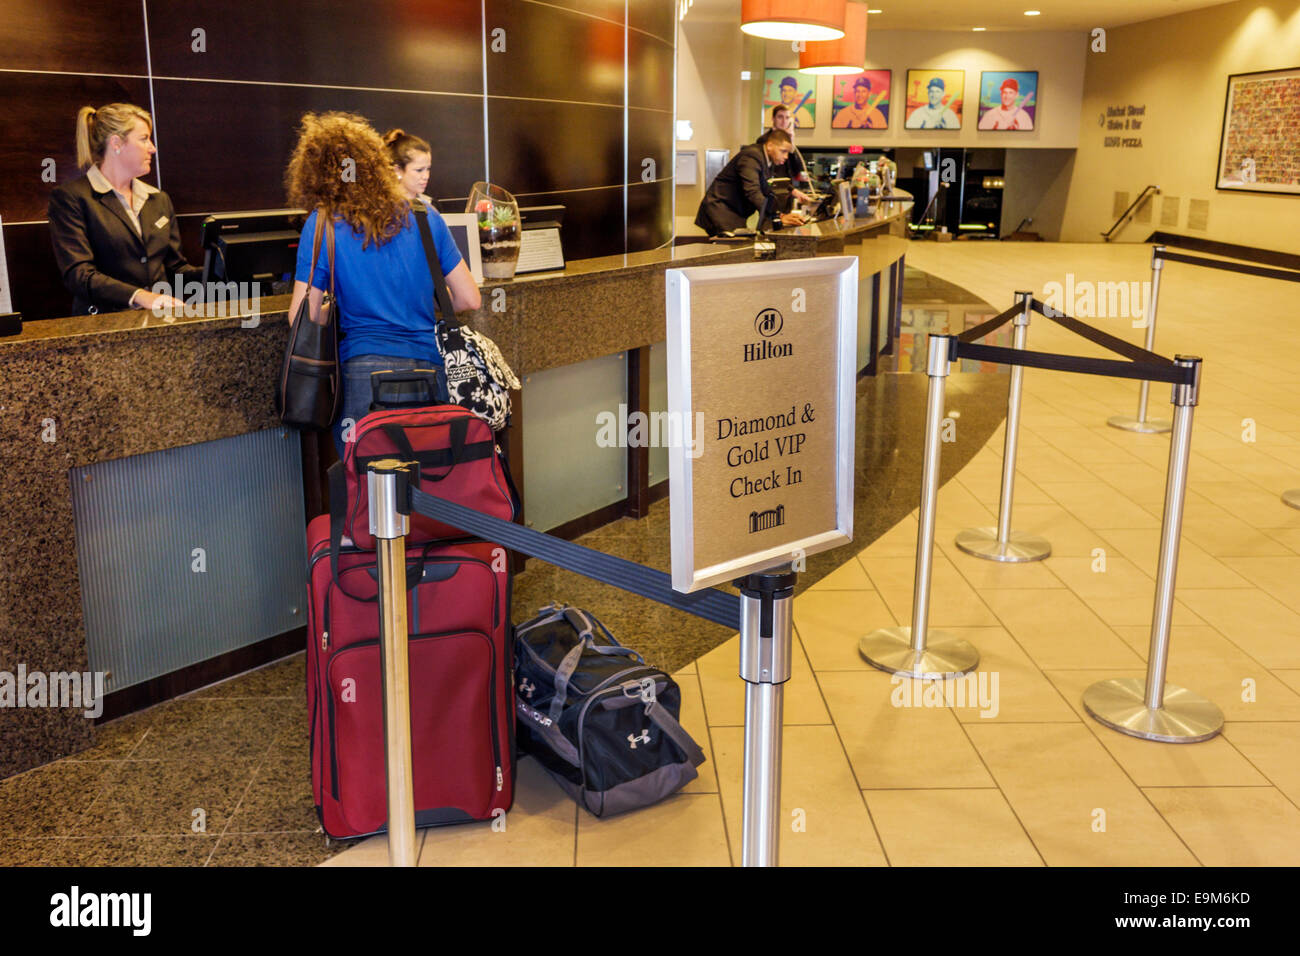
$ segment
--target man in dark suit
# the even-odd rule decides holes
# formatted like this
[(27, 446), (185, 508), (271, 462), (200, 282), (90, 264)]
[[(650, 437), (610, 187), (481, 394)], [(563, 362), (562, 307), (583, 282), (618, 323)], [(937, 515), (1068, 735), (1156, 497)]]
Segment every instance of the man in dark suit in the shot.
[(785, 225), (800, 225), (804, 220), (796, 214), (776, 214), (769, 182), (774, 166), (786, 163), (793, 145), (789, 136), (784, 130), (774, 129), (766, 135), (762, 142), (743, 146), (710, 184), (697, 213), (695, 224), (712, 236), (744, 228), (749, 217), (756, 212), (760, 213), (759, 228), (763, 229), (775, 222)]

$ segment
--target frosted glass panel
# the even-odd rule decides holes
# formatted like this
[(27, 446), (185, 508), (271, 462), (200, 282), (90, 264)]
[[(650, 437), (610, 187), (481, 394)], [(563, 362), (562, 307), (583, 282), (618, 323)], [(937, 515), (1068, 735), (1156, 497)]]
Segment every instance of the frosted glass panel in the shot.
[(297, 432), (279, 428), (76, 468), (70, 470), (89, 669), (112, 672), (104, 687), (112, 692), (299, 627), (306, 622), (306, 554), (300, 442)]
[[(627, 497), (626, 412), (620, 416), (619, 404), (627, 405), (627, 373), (625, 352), (525, 376), (523, 386), (524, 515), (528, 525), (543, 532)], [(613, 427), (604, 429), (619, 441), (614, 447), (601, 447), (597, 441), (602, 422), (607, 420), (613, 415)]]
[[(666, 343), (656, 343), (650, 346), (649, 377), (649, 410), (652, 416), (656, 412), (667, 412)], [(668, 478), (668, 449), (664, 447), (651, 447), (649, 455), (649, 485), (652, 486)]]

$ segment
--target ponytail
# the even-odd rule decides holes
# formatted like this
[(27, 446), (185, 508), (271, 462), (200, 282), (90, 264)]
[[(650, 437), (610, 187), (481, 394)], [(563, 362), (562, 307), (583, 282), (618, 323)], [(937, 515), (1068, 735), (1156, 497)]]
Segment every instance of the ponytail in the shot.
[(91, 129), (96, 111), (94, 107), (84, 106), (78, 111), (76, 122), (75, 142), (76, 148), (76, 159), (78, 168), (83, 170), (92, 165), (93, 160), (90, 143), (91, 139)]

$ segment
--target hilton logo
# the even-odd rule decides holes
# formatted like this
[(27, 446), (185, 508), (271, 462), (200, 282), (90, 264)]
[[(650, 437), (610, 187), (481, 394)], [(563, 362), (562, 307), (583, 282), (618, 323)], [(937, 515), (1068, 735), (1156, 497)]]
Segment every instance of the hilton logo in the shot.
[(783, 329), (783, 318), (780, 312), (773, 308), (763, 309), (755, 318), (755, 332), (766, 338), (777, 334)]
[(769, 339), (780, 333), (783, 327), (783, 317), (777, 309), (767, 308), (759, 312), (754, 321), (755, 331), (763, 338), (758, 342), (743, 345), (744, 363), (776, 357), (784, 357), (792, 355), (793, 349), (790, 343), (773, 344)]

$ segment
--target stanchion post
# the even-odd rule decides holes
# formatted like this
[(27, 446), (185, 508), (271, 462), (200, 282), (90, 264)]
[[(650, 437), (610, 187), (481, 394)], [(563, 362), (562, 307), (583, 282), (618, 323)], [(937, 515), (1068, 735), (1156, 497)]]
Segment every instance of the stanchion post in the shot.
[(918, 527), (912, 620), (912, 627), (890, 627), (877, 630), (860, 638), (859, 653), (871, 665), (888, 672), (916, 678), (943, 679), (957, 677), (972, 670), (978, 665), (979, 654), (970, 643), (943, 632), (930, 633), (928, 625), (942, 430), (945, 411), (945, 386), (950, 367), (951, 336), (930, 334), (927, 373), (929, 377), (927, 404), (925, 448)]
[(784, 683), (790, 679), (792, 648), (792, 597), (797, 574), (788, 566), (750, 574), (734, 582), (741, 593), (740, 674), (746, 685), (743, 775), (742, 866), (777, 866), (779, 846)]
[[(987, 527), (967, 529), (957, 535), (955, 542), (960, 550), (975, 557), (1006, 563), (1021, 563), (1042, 560), (1051, 554), (1051, 544), (1042, 537), (1018, 533), (1011, 531), (1024, 367), (1014, 364), (1010, 369), (1002, 472), (1000, 490), (998, 525), (996, 529)], [(1018, 352), (1025, 349), (1032, 308), (1033, 292), (1018, 291), (1014, 294), (1022, 311), (1014, 317), (1014, 333), (1013, 346)]]
[(1165, 682), (1174, 602), (1176, 575), (1191, 446), (1193, 414), (1199, 395), (1201, 358), (1180, 355), (1175, 358), (1176, 365), (1193, 370), (1191, 383), (1173, 385), (1174, 414), (1146, 677), (1144, 682), (1134, 678), (1105, 680), (1089, 687), (1082, 698), (1086, 711), (1101, 723), (1127, 735), (1164, 742), (1187, 743), (1210, 739), (1222, 730), (1223, 714), (1215, 704), (1194, 692)]
[[(1164, 433), (1171, 430), (1171, 423), (1167, 420), (1147, 420), (1147, 412), (1150, 381), (1143, 380), (1140, 384), (1137, 414), (1132, 418), (1125, 416), (1114, 416), (1107, 420), (1110, 426), (1124, 430), (1142, 433)], [(1162, 255), (1166, 246), (1158, 245), (1152, 249), (1152, 272), (1150, 301), (1145, 315), (1146, 331), (1144, 346), (1147, 351), (1153, 351), (1160, 284), (1164, 261)]]
[(369, 463), (367, 472), (370, 532), (376, 539), (378, 558), (378, 599), (380, 615), (380, 661), (383, 683), (384, 739), (387, 784), (389, 865), (413, 868), (416, 864), (415, 816), (412, 767), (405, 543), (409, 525), (405, 491), (409, 465), (392, 458)]

